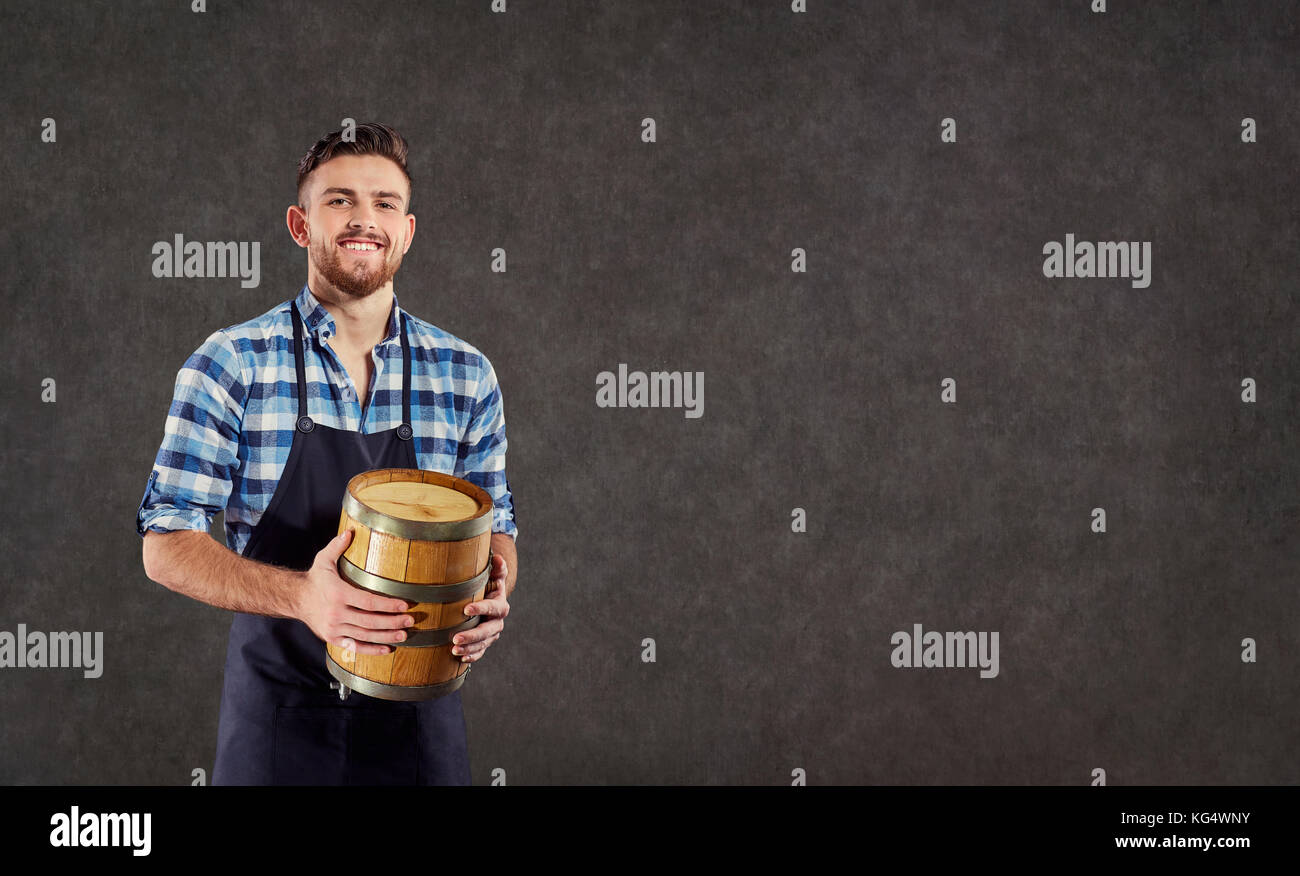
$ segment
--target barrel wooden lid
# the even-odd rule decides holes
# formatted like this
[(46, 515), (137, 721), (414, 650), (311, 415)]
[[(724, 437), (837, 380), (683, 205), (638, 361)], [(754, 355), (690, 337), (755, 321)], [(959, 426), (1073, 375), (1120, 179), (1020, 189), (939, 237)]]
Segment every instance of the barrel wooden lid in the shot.
[(470, 481), (433, 471), (394, 468), (373, 470), (356, 475), (349, 481), (343, 502), (344, 514), (372, 530), (411, 540), (456, 541), (477, 537), (490, 531), (493, 513), (493, 498), (483, 489)]
[(473, 518), (479, 513), (480, 505), (476, 499), (462, 492), (444, 486), (420, 482), (403, 481), (370, 484), (357, 491), (357, 498), (367, 506), (390, 516), (413, 521), (453, 521)]

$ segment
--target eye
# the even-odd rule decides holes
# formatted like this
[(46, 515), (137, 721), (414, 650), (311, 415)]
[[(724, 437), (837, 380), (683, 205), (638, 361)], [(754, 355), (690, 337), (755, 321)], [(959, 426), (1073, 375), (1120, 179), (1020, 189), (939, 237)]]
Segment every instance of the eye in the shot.
[(395, 205), (392, 204), (387, 202), (382, 202), (381, 206), (386, 206), (390, 208), (395, 209)]
[(335, 203), (342, 201), (346, 201), (346, 199), (342, 197), (336, 197), (328, 202), (328, 205), (332, 205)]

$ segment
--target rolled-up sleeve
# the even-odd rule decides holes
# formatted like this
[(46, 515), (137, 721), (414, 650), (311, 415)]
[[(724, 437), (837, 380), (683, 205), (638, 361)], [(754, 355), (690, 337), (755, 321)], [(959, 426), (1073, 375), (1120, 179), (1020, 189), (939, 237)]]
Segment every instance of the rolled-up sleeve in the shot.
[(513, 499), (506, 476), (506, 456), (507, 444), (503, 400), (494, 369), (485, 358), (483, 364), (485, 375), (480, 387), (479, 398), (460, 444), (456, 475), (480, 486), (492, 496), (494, 503), (492, 531), (504, 533), (516, 539), (518, 532), (515, 517)]
[(137, 530), (142, 538), (147, 531), (209, 530), (213, 516), (224, 509), (232, 490), (232, 476), (238, 466), (239, 436), (247, 396), (239, 358), (234, 342), (222, 330), (212, 334), (186, 361), (177, 375), (172, 403), (165, 424), (164, 437), (137, 513)]

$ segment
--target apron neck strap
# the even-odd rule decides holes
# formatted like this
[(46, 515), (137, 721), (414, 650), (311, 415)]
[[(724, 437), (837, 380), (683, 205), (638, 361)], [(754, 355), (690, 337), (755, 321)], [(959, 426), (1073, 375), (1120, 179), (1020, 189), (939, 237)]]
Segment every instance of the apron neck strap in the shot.
[(294, 302), (291, 302), (294, 339), (294, 351), (296, 371), (297, 386), (299, 429), (307, 416), (307, 396), (304, 359), (305, 355), (305, 346), (303, 342), (302, 325), (302, 318)]
[(402, 313), (400, 329), (403, 361), (403, 376), (402, 393), (403, 415), (402, 424), (410, 429), (411, 425), (410, 400), (411, 368), (411, 355), (408, 336), (408, 327), (406, 314)]

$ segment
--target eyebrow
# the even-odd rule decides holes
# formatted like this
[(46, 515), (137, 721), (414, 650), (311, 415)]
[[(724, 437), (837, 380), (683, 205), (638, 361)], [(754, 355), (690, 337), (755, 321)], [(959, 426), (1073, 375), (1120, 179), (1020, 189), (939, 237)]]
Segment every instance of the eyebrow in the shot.
[[(331, 187), (326, 189), (322, 192), (322, 196), (333, 193), (338, 194), (343, 194), (355, 198), (357, 193), (352, 189), (337, 187)], [(398, 193), (386, 191), (377, 191), (373, 193), (373, 197), (403, 202), (403, 198)]]

